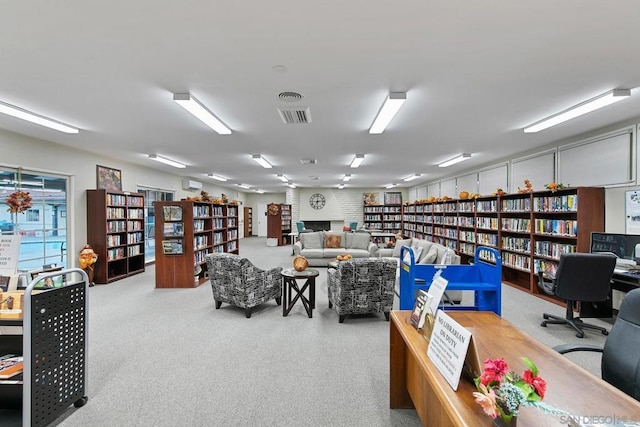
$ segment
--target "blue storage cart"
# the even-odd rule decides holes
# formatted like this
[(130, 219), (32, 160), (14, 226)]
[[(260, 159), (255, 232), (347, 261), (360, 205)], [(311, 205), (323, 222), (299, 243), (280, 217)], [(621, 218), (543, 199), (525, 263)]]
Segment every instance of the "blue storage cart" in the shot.
[[(400, 249), (400, 301), (399, 308), (404, 311), (413, 309), (416, 292), (421, 289), (428, 290), (437, 271), (441, 271), (441, 276), (449, 282), (445, 290), (474, 290), (474, 306), (447, 306), (447, 309), (458, 310), (492, 311), (501, 316), (501, 287), (502, 267), (500, 254), (498, 250), (483, 246), (477, 246), (475, 251), (473, 265), (465, 265), (415, 264), (414, 253), (405, 246)], [(405, 254), (407, 256), (409, 262), (405, 262)]]

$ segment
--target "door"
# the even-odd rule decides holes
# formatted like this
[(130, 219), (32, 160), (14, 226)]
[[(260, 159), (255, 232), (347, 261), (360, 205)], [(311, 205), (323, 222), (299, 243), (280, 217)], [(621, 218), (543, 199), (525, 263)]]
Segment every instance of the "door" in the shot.
[(258, 236), (263, 237), (267, 237), (267, 204), (263, 203), (258, 203), (257, 211), (258, 227)]

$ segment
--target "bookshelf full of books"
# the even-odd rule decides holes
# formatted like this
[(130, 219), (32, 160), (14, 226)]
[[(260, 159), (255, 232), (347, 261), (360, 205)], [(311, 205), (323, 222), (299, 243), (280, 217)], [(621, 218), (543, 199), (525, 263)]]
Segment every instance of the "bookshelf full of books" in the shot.
[(94, 283), (104, 284), (143, 272), (145, 268), (145, 257), (144, 253), (145, 241), (144, 196), (140, 193), (117, 192), (103, 189), (87, 190), (87, 242), (98, 256), (94, 269)]
[(178, 201), (174, 202), (153, 202), (156, 215), (156, 227), (155, 232), (156, 246), (155, 250), (156, 260), (156, 288), (192, 288), (206, 282), (208, 278), (206, 255), (214, 252), (239, 254), (238, 237), (238, 206), (234, 204), (217, 204), (201, 201)]
[(486, 196), (478, 198), (414, 203), (403, 205), (403, 232), (405, 236), (437, 241), (454, 249), (461, 255), (463, 264), (471, 258), (477, 245), (488, 246), (501, 250), (504, 282), (544, 298), (549, 298), (537, 289), (537, 275), (539, 271), (555, 273), (561, 254), (572, 252), (589, 252), (591, 231), (604, 231), (604, 189), (599, 187), (578, 187), (562, 189), (553, 193), (549, 191)]

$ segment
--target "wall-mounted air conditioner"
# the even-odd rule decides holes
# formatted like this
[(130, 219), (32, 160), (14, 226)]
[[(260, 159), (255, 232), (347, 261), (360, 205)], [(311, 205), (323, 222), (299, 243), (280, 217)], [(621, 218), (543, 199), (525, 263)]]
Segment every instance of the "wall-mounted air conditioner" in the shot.
[(201, 182), (185, 179), (182, 180), (183, 188), (185, 190), (193, 191), (197, 191), (201, 190), (203, 185)]

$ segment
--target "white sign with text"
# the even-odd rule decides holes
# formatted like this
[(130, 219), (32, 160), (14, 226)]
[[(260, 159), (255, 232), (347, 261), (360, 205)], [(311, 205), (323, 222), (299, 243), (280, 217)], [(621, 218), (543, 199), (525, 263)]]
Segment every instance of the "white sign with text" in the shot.
[(436, 314), (439, 305), (441, 301), (448, 283), (448, 281), (440, 275), (442, 270), (438, 270), (434, 276), (434, 278), (427, 293), (433, 297), (429, 303), (430, 312), (434, 315)]
[(20, 249), (21, 235), (4, 235), (0, 237), (0, 275), (8, 276), (16, 274)]
[(463, 327), (443, 311), (438, 309), (433, 330), (429, 343), (427, 354), (430, 360), (436, 367), (455, 391), (457, 389), (463, 368), (468, 347), (471, 340), (471, 332)]

